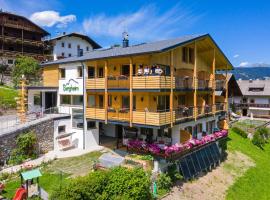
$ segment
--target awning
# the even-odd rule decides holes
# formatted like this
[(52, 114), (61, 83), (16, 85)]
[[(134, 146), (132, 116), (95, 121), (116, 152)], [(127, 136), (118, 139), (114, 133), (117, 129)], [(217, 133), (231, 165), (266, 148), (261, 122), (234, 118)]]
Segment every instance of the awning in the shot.
[(39, 169), (34, 169), (29, 171), (23, 172), (21, 174), (22, 178), (26, 181), (27, 180), (32, 180), (30, 179), (41, 177), (42, 175)]
[(259, 110), (270, 111), (270, 106), (269, 108), (265, 107), (266, 108), (260, 107), (249, 107), (250, 110)]

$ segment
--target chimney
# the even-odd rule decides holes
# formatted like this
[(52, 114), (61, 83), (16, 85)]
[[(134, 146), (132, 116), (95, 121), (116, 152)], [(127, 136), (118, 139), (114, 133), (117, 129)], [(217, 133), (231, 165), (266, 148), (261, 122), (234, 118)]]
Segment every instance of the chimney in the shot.
[(122, 47), (125, 48), (129, 46), (128, 33), (126, 32), (124, 32), (122, 33), (123, 39)]

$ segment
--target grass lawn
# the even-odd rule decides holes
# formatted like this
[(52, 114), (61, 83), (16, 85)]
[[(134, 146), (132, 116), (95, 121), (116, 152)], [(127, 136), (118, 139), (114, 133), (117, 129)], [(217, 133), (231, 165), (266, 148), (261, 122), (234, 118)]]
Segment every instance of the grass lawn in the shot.
[[(70, 177), (78, 176), (83, 175), (81, 176), (88, 174), (92, 168), (95, 161), (101, 156), (101, 152), (92, 152), (81, 156), (68, 158), (59, 159), (55, 160), (48, 164), (44, 164), (41, 168), (42, 177), (40, 177), (40, 186), (46, 190), (50, 195), (54, 189), (64, 183), (70, 180)], [(19, 176), (18, 176), (7, 182), (5, 191), (4, 196), (11, 199), (14, 195), (16, 190), (20, 185), (20, 180)]]
[(228, 141), (228, 150), (233, 151), (239, 151), (243, 153), (249, 157), (254, 161), (256, 166), (249, 169), (247, 171), (243, 176), (239, 177), (233, 185), (228, 189), (226, 199), (233, 200), (237, 199), (238, 200), (251, 200), (255, 199), (266, 200), (270, 199), (270, 167), (270, 144), (266, 144), (264, 151), (253, 145), (249, 139), (244, 139), (240, 136), (231, 131), (229, 135), (230, 141)]
[(0, 86), (0, 107), (4, 106), (10, 108), (15, 108), (16, 106), (16, 102), (14, 98), (18, 96), (18, 94), (17, 90), (14, 89), (9, 87), (4, 86)]

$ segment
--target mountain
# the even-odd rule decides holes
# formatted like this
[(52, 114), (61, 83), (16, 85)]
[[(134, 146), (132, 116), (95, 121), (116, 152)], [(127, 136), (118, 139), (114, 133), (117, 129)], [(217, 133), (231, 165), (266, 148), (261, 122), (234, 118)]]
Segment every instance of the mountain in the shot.
[(265, 77), (269, 77), (270, 79), (270, 67), (236, 67), (232, 72), (235, 76), (236, 79), (240, 79), (240, 78), (244, 80), (255, 79), (264, 79)]

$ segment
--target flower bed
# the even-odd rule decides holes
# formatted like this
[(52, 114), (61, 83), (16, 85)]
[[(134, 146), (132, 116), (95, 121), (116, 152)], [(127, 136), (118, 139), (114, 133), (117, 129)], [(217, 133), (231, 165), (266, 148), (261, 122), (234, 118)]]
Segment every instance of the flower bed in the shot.
[(150, 144), (147, 143), (143, 141), (137, 140), (132, 140), (128, 142), (128, 150), (139, 153), (148, 154), (155, 156), (166, 158), (174, 157), (176, 155), (181, 155), (193, 148), (196, 148), (217, 140), (218, 139), (222, 138), (227, 137), (229, 131), (225, 130), (221, 130), (212, 134), (204, 136), (201, 140), (195, 139), (191, 139), (184, 143), (178, 144), (179, 143), (169, 146), (164, 146), (166, 147), (162, 148), (161, 149), (159, 145), (154, 143)]

